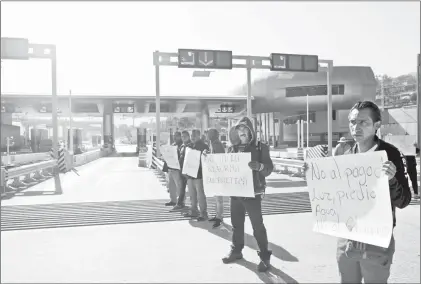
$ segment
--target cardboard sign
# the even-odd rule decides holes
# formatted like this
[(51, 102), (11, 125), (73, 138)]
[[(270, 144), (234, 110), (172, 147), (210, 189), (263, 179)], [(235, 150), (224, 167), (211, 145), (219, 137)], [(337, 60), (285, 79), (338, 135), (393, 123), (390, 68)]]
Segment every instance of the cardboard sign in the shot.
[(388, 247), (392, 236), (393, 222), (388, 177), (381, 171), (383, 163), (388, 160), (385, 150), (373, 152), (333, 157), (311, 159), (307, 161), (309, 168), (306, 172), (306, 176), (314, 221), (313, 231), (329, 235), (353, 240), (386, 248)]
[(165, 145), (163, 146), (161, 146), (161, 152), (164, 159), (167, 164), (168, 167), (172, 169), (176, 169), (180, 170), (180, 166), (178, 158), (177, 147), (178, 146)]
[(204, 189), (207, 196), (226, 196), (249, 197), (254, 197), (253, 175), (251, 170), (248, 165), (251, 160), (251, 153), (230, 153), (228, 154), (210, 154), (205, 157), (202, 155), (202, 168)]
[(187, 175), (194, 178), (197, 178), (198, 172), (200, 165), (201, 153), (200, 151), (187, 148), (186, 150), (182, 173), (183, 174)]

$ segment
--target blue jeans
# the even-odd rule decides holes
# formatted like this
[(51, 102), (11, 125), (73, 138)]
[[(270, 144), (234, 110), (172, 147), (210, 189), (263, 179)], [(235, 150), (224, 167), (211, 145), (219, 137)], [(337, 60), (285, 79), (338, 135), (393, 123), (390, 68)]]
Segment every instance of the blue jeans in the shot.
[(338, 240), (337, 259), (341, 283), (362, 283), (362, 279), (364, 279), (364, 283), (386, 283), (390, 275), (390, 271), (394, 253), (395, 251), (395, 242), (393, 234), (388, 248), (384, 248), (368, 244), (358, 242), (354, 242), (341, 238)]

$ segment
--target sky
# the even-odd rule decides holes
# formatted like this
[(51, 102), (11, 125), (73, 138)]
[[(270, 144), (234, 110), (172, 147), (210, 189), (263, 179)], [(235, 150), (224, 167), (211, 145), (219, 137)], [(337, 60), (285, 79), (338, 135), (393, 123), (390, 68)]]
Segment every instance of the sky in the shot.
[[(34, 43), (48, 43), (57, 45), (57, 76), (58, 92), (65, 95), (69, 92), (81, 94), (155, 94), (155, 73), (152, 61), (153, 51), (176, 52), (179, 48), (232, 50), (234, 55), (268, 56), (272, 53), (315, 54), (321, 59), (331, 59), (336, 66), (370, 66), (376, 74), (386, 74), (393, 76), (416, 72), (416, 54), (420, 52), (420, 2), (212, 2), (160, 2), (2, 2), (1, 17), (1, 37), (23, 37)], [(232, 91), (246, 83), (246, 69), (222, 70), (212, 72), (210, 78), (192, 78), (192, 70), (173, 67), (162, 67), (160, 73), (161, 95), (230, 95)], [(30, 94), (51, 93), (51, 72), (49, 60), (32, 60), (28, 61), (4, 60), (2, 64), (1, 81), (1, 93), (23, 93)], [(252, 79), (268, 75), (269, 71), (252, 70)]]

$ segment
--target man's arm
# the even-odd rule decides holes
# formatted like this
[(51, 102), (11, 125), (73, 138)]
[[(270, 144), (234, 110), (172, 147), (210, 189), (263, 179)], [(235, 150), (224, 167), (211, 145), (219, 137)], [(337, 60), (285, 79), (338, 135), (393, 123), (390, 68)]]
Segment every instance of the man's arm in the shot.
[(263, 144), (261, 144), (261, 159), (260, 163), (264, 166), (263, 167), (260, 171), (261, 174), (265, 177), (269, 176), (272, 172), (274, 168), (274, 166), (272, 160), (270, 156), (269, 148), (267, 145)]
[(389, 184), (391, 199), (392, 204), (398, 208), (402, 209), (409, 205), (412, 197), (407, 178), (406, 178), (404, 170), (404, 165), (402, 160), (403, 158), (398, 151), (394, 151), (392, 159), (392, 161), (396, 168), (396, 173), (394, 177), (390, 181), (389, 179)]

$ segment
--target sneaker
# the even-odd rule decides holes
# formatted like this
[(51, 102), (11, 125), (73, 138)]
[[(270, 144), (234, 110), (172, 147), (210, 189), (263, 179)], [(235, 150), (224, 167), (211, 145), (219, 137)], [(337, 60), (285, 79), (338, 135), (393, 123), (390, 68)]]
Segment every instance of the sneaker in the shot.
[(199, 222), (207, 220), (207, 217), (205, 216), (201, 216), (197, 218), (197, 222), (198, 220)]
[(212, 227), (215, 228), (217, 228), (222, 224), (222, 220), (217, 218), (215, 218), (215, 222)]
[(416, 200), (420, 199), (420, 195), (418, 194), (414, 194), (413, 197), (413, 199), (418, 199)]
[(261, 272), (266, 272), (270, 267), (270, 259), (271, 253), (269, 250), (267, 253), (263, 254), (260, 252), (258, 252), (258, 254), (261, 260), (257, 267), (258, 271)]
[(185, 209), (187, 207), (184, 205), (176, 205), (170, 210), (173, 211), (177, 211)]
[(188, 213), (183, 214), (183, 217), (190, 218), (195, 218), (199, 217), (199, 214), (197, 213), (192, 212), (188, 212)]
[(166, 203), (165, 202), (165, 206), (175, 206), (176, 204), (177, 203), (171, 201)]
[(217, 217), (216, 216), (208, 220), (209, 221), (211, 222), (216, 221)]
[(234, 262), (243, 258), (243, 256), (241, 252), (236, 252), (233, 250), (231, 250), (229, 254), (226, 257), (222, 258), (222, 260), (224, 264), (228, 264)]

